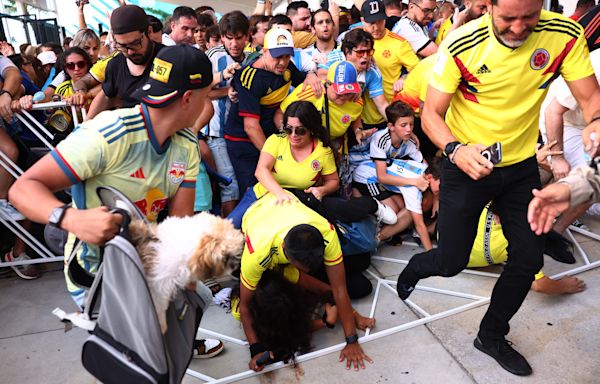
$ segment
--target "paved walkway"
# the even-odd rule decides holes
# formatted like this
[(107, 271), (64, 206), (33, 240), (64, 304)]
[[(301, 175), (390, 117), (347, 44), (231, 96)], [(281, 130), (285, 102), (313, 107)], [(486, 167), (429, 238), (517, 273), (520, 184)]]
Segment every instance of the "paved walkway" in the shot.
[[(362, 372), (347, 371), (338, 361), (338, 351), (298, 364), (295, 368), (287, 367), (241, 381), (251, 383), (430, 383), (440, 381), (447, 383), (599, 383), (600, 371), (600, 285), (600, 268), (579, 274), (587, 284), (586, 292), (570, 296), (552, 297), (532, 292), (511, 323), (512, 330), (508, 337), (529, 360), (534, 370), (534, 375), (524, 378), (513, 376), (502, 369), (490, 358), (474, 349), (472, 342), (487, 306), (482, 306), (420, 326), (364, 343), (364, 349), (375, 362)], [(3, 383), (93, 383), (94, 379), (80, 365), (81, 344), (88, 334), (77, 329), (64, 334), (64, 326), (50, 313), (57, 305), (68, 311), (75, 309), (66, 292), (60, 264), (52, 264), (42, 278), (34, 281), (24, 281), (12, 276), (0, 279), (0, 356)], [(189, 367), (215, 378), (221, 378), (245, 371), (248, 358), (247, 348), (228, 342), (224, 353), (210, 360), (194, 360)], [(377, 325), (374, 334), (418, 319), (417, 315), (388, 289), (381, 287), (376, 311)], [(494, 277), (476, 276), (463, 273), (451, 279), (431, 278), (421, 282), (424, 286), (456, 291), (488, 297), (494, 284)], [(435, 314), (473, 302), (472, 300), (417, 290), (410, 299), (428, 313)], [(237, 338), (244, 338), (240, 325), (220, 308), (212, 305), (203, 318), (201, 327)], [(344, 340), (339, 326), (332, 330), (319, 331), (313, 339), (315, 350), (335, 345)], [(374, 260), (371, 269), (377, 276), (394, 281), (404, 265)], [(405, 261), (417, 250), (405, 244), (401, 247), (383, 247), (378, 255)], [(592, 260), (600, 260), (600, 243), (578, 237)], [(546, 258), (545, 273), (551, 275), (573, 268)], [(372, 297), (355, 302), (355, 307), (363, 313), (370, 313)], [(600, 234), (600, 221), (586, 219), (586, 223)], [(202, 383), (197, 379), (186, 376), (184, 383)]]

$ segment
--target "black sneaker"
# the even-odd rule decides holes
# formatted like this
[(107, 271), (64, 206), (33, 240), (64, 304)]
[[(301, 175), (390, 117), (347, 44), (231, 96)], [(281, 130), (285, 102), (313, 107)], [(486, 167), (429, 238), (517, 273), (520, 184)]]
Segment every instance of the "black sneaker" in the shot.
[(398, 278), (397, 287), (397, 291), (398, 295), (402, 300), (406, 300), (414, 290), (416, 288), (415, 287), (409, 284), (403, 283), (402, 284)]
[(491, 340), (483, 343), (478, 336), (474, 341), (474, 347), (485, 353), (493, 358), (506, 370), (513, 374), (521, 376), (527, 376), (532, 374), (532, 368), (524, 357), (512, 347), (512, 342), (508, 341), (503, 338), (496, 340)]

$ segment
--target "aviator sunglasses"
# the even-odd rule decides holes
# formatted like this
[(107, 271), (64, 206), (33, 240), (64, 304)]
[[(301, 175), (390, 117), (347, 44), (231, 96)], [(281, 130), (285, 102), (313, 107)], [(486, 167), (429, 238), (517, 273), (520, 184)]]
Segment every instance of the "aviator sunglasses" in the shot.
[(66, 68), (70, 70), (74, 70), (75, 68), (76, 67), (80, 69), (83, 69), (87, 67), (87, 63), (86, 62), (82, 60), (82, 61), (73, 62), (69, 62), (65, 63)]
[(295, 127), (288, 125), (287, 125), (283, 127), (283, 131), (290, 136), (293, 132), (296, 136), (303, 136), (307, 134), (308, 133), (308, 129), (306, 127), (302, 126)]

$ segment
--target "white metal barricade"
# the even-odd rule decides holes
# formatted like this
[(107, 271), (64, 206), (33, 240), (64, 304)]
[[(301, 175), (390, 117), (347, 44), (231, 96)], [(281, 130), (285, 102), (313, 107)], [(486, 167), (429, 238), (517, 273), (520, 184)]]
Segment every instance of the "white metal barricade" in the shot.
[[(439, 320), (462, 313), (489, 303), (491, 297), (486, 297), (444, 289), (430, 287), (419, 284), (414, 289), (423, 291), (471, 300), (471, 302), (437, 313), (431, 314), (411, 300), (405, 300), (404, 303), (417, 315), (418, 319), (386, 329), (375, 332), (368, 328), (363, 336), (358, 339), (362, 343), (375, 340)], [(230, 383), (276, 370), (288, 366), (282, 362), (267, 365), (260, 373), (248, 370), (220, 378), (215, 378), (192, 369), (187, 369), (186, 374), (199, 380), (213, 384), (220, 383)], [(376, 284), (370, 311), (369, 318), (374, 316), (380, 294), (382, 289), (390, 291), (393, 295), (397, 295), (395, 286), (398, 282), (385, 279), (368, 269), (366, 273), (370, 275)], [(323, 356), (343, 349), (346, 344), (341, 343), (298, 356), (295, 361), (299, 363)], [(569, 275), (575, 275), (596, 267), (600, 265), (600, 260), (591, 263), (581, 248), (580, 252), (584, 261), (585, 265), (556, 274), (549, 278), (556, 279)], [(231, 342), (238, 345), (248, 345), (246, 341), (202, 328), (198, 328), (203, 334)], [(469, 269), (465, 269), (460, 274), (464, 274), (495, 278), (499, 277), (499, 274)], [(408, 264), (407, 260), (373, 255), (370, 259), (399, 264)], [(575, 227), (570, 229), (596, 240), (600, 240), (600, 236)], [(404, 242), (405, 245), (418, 246), (415, 242)], [(579, 244), (575, 242), (576, 246), (580, 249)]]
[[(64, 256), (57, 256), (16, 221), (6, 212), (0, 208), (0, 222), (32, 249), (41, 256), (41, 258), (21, 261), (6, 262), (0, 261), (0, 267), (45, 263), (50, 262), (63, 261)], [(50, 150), (55, 149), (51, 142), (55, 136), (26, 110), (15, 113), (15, 117), (45, 145)], [(32, 110), (42, 110), (66, 107), (70, 107), (73, 120), (75, 126), (79, 125), (79, 121), (76, 107), (67, 105), (63, 100), (59, 102), (54, 102), (34, 104)], [(0, 165), (17, 180), (21, 175), (25, 172), (4, 153), (0, 150)], [(80, 109), (84, 120), (86, 116), (85, 109)]]

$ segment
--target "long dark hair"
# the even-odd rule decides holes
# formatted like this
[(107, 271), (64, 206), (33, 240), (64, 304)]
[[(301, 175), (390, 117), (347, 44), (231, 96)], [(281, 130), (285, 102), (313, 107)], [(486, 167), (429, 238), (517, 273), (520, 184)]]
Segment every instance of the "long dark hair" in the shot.
[(68, 56), (72, 54), (76, 54), (81, 56), (87, 64), (87, 68), (89, 72), (92, 65), (92, 61), (89, 55), (81, 48), (77, 46), (73, 46), (75, 47), (71, 47), (64, 51), (59, 60), (60, 61), (60, 65), (63, 69), (65, 74), (66, 79), (71, 79), (66, 69), (66, 61)]
[(277, 359), (286, 362), (293, 360), (295, 352), (306, 353), (311, 349), (311, 316), (314, 306), (310, 304), (309, 295), (304, 289), (288, 281), (279, 273), (267, 270), (262, 275), (256, 291), (252, 298), (249, 306), (253, 319), (253, 326), (258, 338), (267, 350), (272, 351)]
[(284, 114), (283, 121), (284, 126), (286, 126), (289, 117), (296, 117), (301, 121), (302, 125), (306, 127), (313, 136), (321, 140), (324, 147), (330, 147), (331, 143), (329, 135), (322, 125), (322, 120), (321, 115), (314, 105), (307, 101), (295, 101), (289, 105)]

